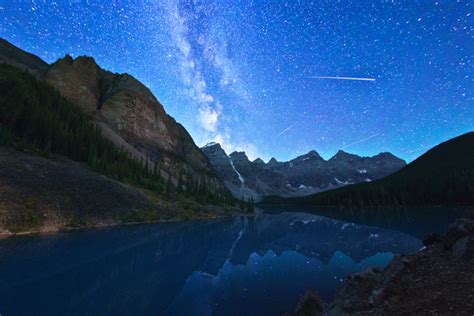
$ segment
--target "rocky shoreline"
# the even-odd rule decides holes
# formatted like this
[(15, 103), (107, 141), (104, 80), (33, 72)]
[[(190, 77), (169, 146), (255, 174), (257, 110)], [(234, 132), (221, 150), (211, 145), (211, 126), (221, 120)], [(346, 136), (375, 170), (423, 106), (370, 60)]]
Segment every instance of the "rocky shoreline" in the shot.
[[(205, 216), (189, 219), (167, 219), (150, 221), (138, 222), (128, 222), (126, 223), (110, 221), (104, 221), (96, 223), (93, 223), (89, 225), (73, 227), (67, 226), (63, 223), (63, 225), (53, 225), (39, 228), (34, 230), (15, 232), (4, 230), (0, 230), (0, 240), (10, 237), (17, 236), (33, 235), (46, 234), (53, 234), (61, 232), (66, 232), (80, 230), (109, 228), (123, 226), (136, 225), (157, 224), (179, 222), (189, 221), (193, 221), (216, 220), (223, 219), (235, 216), (244, 216), (244, 214), (238, 214), (236, 215), (225, 215)], [(246, 213), (245, 216), (249, 216)]]
[(447, 233), (443, 236), (433, 234), (426, 237), (423, 241), (425, 247), (416, 254), (395, 257), (391, 263), (383, 270), (375, 267), (369, 268), (362, 272), (349, 275), (346, 280), (345, 285), (330, 304), (325, 304), (318, 294), (312, 291), (307, 292), (302, 298), (291, 315), (303, 316), (318, 315), (474, 315), (474, 221), (467, 219), (459, 219), (449, 227)]

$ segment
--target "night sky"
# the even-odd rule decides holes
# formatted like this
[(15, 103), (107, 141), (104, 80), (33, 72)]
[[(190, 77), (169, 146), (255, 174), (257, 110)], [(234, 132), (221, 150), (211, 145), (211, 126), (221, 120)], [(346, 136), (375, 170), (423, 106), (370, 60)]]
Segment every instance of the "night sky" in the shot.
[[(340, 149), (361, 155), (372, 155), (386, 150), (409, 161), (440, 142), (474, 129), (474, 26), (472, 1), (381, 1), (369, 6), (368, 1), (164, 1), (92, 1), (80, 0), (34, 1), (0, 0), (0, 36), (51, 63), (68, 53), (73, 56), (90, 55), (104, 68), (115, 72), (130, 73), (149, 87), (165, 107), (166, 111), (186, 127), (199, 146), (214, 140), (220, 142), (227, 151), (245, 150), (250, 158), (256, 158), (286, 160), (314, 149), (327, 159)], [(366, 80), (320, 78), (322, 77), (366, 78)]]

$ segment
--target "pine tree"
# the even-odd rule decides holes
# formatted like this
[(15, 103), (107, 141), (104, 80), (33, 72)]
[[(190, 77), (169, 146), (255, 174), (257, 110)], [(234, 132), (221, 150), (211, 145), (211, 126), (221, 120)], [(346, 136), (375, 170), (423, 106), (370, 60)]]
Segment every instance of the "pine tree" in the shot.
[(254, 202), (252, 194), (248, 200), (247, 209), (247, 210), (249, 213), (253, 213), (254, 211)]
[(168, 178), (166, 189), (166, 193), (169, 197), (171, 195), (173, 188), (172, 182), (171, 179), (171, 173), (169, 173)]

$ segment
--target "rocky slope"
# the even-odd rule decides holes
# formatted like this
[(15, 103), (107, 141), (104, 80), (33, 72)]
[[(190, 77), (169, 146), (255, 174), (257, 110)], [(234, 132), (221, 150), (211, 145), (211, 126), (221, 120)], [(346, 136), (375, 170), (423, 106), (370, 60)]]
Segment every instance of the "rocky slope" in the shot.
[(383, 271), (377, 268), (370, 268), (363, 272), (348, 276), (345, 285), (331, 304), (327, 305), (321, 300), (317, 294), (311, 291), (304, 296), (292, 314), (301, 316), (320, 315), (472, 315), (474, 311), (474, 221), (466, 219), (455, 221), (445, 236), (431, 235), (424, 239), (425, 248), (414, 255), (396, 257)]
[(367, 182), (387, 176), (405, 166), (405, 162), (389, 153), (382, 153), (372, 157), (362, 157), (341, 151), (326, 162), (315, 150), (286, 162), (280, 162), (273, 158), (267, 163), (260, 159), (251, 162), (244, 152), (233, 152), (228, 156), (219, 144), (211, 143), (201, 149), (211, 162), (216, 170), (217, 175), (224, 181), (228, 189), (233, 193), (235, 197), (247, 199), (251, 196), (257, 201), (261, 200), (264, 196), (274, 195), (285, 197), (301, 196), (332, 189), (346, 185), (356, 183)]
[(177, 183), (180, 174), (189, 175), (195, 178), (203, 179), (217, 189), (223, 189), (222, 185), (215, 176), (211, 165), (205, 155), (201, 152), (185, 129), (170, 116), (166, 114), (165, 110), (149, 89), (129, 74), (116, 74), (105, 70), (98, 66), (93, 58), (82, 56), (75, 59), (68, 55), (49, 65), (36, 56), (25, 52), (4, 40), (0, 38), (0, 62), (10, 64), (29, 71), (53, 86), (65, 97), (93, 118), (102, 129), (103, 135), (112, 140), (115, 144), (129, 152), (132, 156), (149, 161), (150, 165), (159, 164), (162, 174), (166, 179), (170, 174), (173, 182)]
[(140, 210), (151, 209), (155, 207), (148, 197), (137, 189), (92, 172), (79, 163), (64, 158), (48, 159), (25, 153), (6, 147), (0, 147), (0, 235), (14, 232), (27, 231), (41, 231), (55, 229), (69, 225), (83, 225), (89, 222), (118, 222), (132, 210)]
[(84, 164), (59, 156), (42, 157), (33, 152), (21, 152), (13, 148), (0, 146), (0, 238), (20, 233), (33, 233), (50, 232), (67, 229), (116, 225), (130, 223), (224, 217), (233, 215), (237, 209), (223, 206), (201, 205), (190, 198), (182, 197), (173, 200), (165, 199), (151, 192), (115, 180), (92, 171)]

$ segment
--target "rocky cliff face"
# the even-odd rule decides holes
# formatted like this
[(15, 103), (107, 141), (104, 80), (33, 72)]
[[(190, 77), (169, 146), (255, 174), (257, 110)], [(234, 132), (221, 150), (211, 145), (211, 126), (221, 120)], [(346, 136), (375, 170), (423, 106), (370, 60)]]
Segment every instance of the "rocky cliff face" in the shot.
[(243, 180), (240, 174), (236, 170), (232, 160), (227, 155), (220, 145), (215, 143), (210, 143), (202, 149), (211, 162), (215, 171), (220, 177), (223, 181), (233, 185), (240, 185)]
[(206, 179), (211, 185), (217, 188), (222, 188), (221, 184), (214, 175), (214, 171), (206, 156), (201, 152), (185, 129), (170, 116), (165, 111), (163, 107), (147, 87), (130, 75), (112, 73), (99, 67), (93, 58), (82, 56), (75, 59), (68, 55), (49, 66), (37, 57), (23, 51), (4, 40), (0, 40), (0, 62), (4, 62), (30, 71), (56, 88), (65, 97), (81, 108), (84, 112), (92, 116), (103, 130), (103, 134), (138, 159), (148, 160), (151, 165), (158, 163), (164, 177), (170, 175), (175, 183), (180, 174), (189, 175), (202, 179)]
[[(213, 143), (201, 149), (206, 155), (214, 166), (218, 175), (223, 181), (236, 198), (248, 199), (251, 195), (257, 201), (266, 196), (273, 195), (284, 197), (302, 196), (356, 183), (367, 182), (384, 177), (400, 169), (406, 165), (405, 161), (398, 158), (389, 153), (382, 153), (372, 157), (362, 157), (340, 151), (333, 157), (326, 161), (315, 150), (286, 162), (279, 162), (273, 157), (267, 164), (260, 159), (251, 162), (244, 152), (235, 152), (227, 156), (220, 146), (221, 145)], [(219, 151), (219, 156), (212, 154)], [(242, 181), (235, 181), (240, 177)]]

